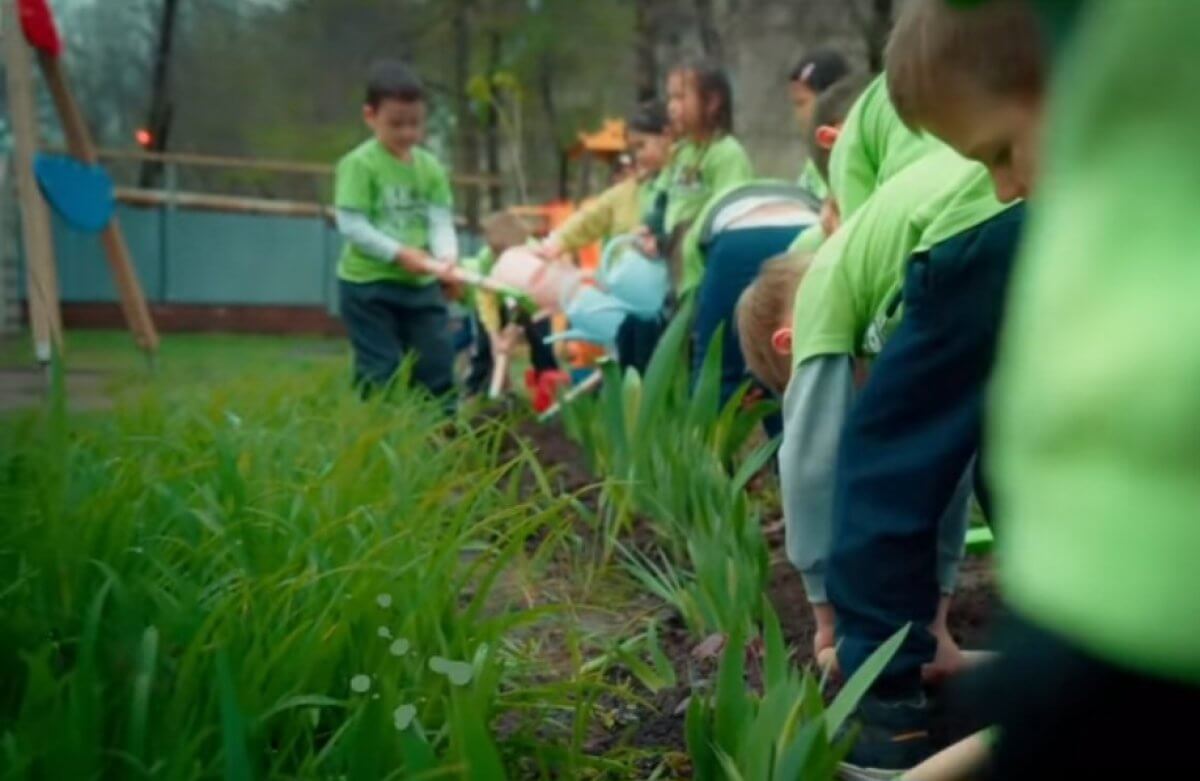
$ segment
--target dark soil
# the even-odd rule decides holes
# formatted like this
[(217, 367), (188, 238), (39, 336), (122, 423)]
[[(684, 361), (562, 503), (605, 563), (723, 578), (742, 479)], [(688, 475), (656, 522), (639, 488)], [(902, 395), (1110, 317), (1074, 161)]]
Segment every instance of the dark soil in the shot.
[[(675, 668), (678, 685), (651, 695), (621, 669), (614, 670), (609, 679), (611, 683), (626, 684), (652, 707), (630, 705), (616, 697), (603, 697), (595, 706), (605, 711), (605, 723), (596, 720), (587, 746), (590, 753), (600, 756), (621, 748), (646, 749), (664, 753), (685, 751), (683, 710), (694, 685), (711, 679), (715, 673), (717, 658), (698, 658), (693, 652), (702, 640), (691, 635), (676, 614), (664, 608), (659, 626), (659, 641)], [(763, 520), (772, 562), (767, 591), (798, 665), (812, 665), (812, 642), (815, 626), (801, 580), (783, 553), (782, 525), (776, 517)], [(557, 424), (540, 424), (528, 417), (512, 421), (513, 432), (533, 449), (558, 491), (575, 493), (594, 510), (600, 492), (584, 490), (598, 481), (588, 470), (584, 454)], [(963, 649), (982, 649), (998, 600), (990, 560), (972, 557), (964, 562), (950, 617), (951, 631)], [(638, 548), (653, 541), (653, 526), (644, 519), (635, 519), (630, 544)], [(504, 453), (515, 455), (519, 448), (515, 441), (505, 446)], [(595, 532), (581, 527), (579, 534), (585, 539)], [(755, 481), (750, 488), (761, 487), (763, 481)], [(778, 508), (767, 507), (766, 512), (774, 514)], [(530, 475), (530, 490), (537, 490)]]

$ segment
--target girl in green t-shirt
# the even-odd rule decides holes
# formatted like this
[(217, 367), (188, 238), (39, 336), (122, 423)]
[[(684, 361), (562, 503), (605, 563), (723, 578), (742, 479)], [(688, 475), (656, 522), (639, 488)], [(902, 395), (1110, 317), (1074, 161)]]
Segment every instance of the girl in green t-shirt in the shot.
[[(723, 69), (711, 62), (697, 61), (677, 66), (669, 72), (667, 83), (667, 110), (673, 133), (678, 140), (660, 180), (662, 189), (645, 220), (643, 250), (648, 256), (666, 258), (678, 257), (675, 246), (712, 197), (752, 178), (752, 167), (744, 149), (733, 135), (733, 104), (731, 84)], [(623, 367), (632, 366), (644, 371), (665, 324), (662, 316), (647, 320), (629, 316), (616, 336), (618, 357)], [(681, 273), (677, 267), (671, 275), (677, 286)]]

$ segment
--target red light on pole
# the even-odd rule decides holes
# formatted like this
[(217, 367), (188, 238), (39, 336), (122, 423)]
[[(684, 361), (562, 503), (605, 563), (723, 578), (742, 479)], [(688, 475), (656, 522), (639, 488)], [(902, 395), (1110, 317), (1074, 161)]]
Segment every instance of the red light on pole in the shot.
[(153, 134), (148, 130), (144, 128), (139, 128), (135, 134), (135, 139), (138, 145), (144, 148), (148, 148), (152, 145), (153, 139)]

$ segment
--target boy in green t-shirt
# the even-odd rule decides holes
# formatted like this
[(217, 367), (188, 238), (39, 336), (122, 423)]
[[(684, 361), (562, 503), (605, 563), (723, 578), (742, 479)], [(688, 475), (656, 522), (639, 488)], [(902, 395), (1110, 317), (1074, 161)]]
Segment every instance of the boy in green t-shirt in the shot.
[[(1200, 331), (1200, 235), (1194, 224), (1200, 196), (1200, 158), (1192, 153), (1200, 117), (1200, 69), (1194, 51), (1200, 28), (1200, 3), (1159, 0), (1036, 3), (1061, 48), (1052, 89), (1046, 96), (1040, 70), (1014, 67), (1031, 59), (1022, 52), (1042, 41), (1026, 1), (912, 0), (897, 24), (895, 40), (911, 47), (888, 57), (900, 114), (988, 166), (1001, 195), (1033, 194), (1035, 213), (1015, 278), (990, 410), (1002, 583), (1011, 612), (999, 665), (970, 701), (1000, 727), (992, 778), (1169, 778), (1193, 764), (1188, 753), (1200, 700), (1200, 522), (1200, 355), (1185, 338)], [(1050, 102), (1043, 166), (1039, 164), (1041, 116)]]
[(405, 353), (416, 353), (412, 379), (437, 397), (448, 397), (453, 387), (453, 351), (445, 296), (439, 279), (449, 287), (458, 249), (452, 218), (452, 195), (446, 173), (434, 157), (418, 145), (424, 136), (426, 112), (425, 92), (417, 76), (401, 63), (381, 60), (370, 69), (363, 115), (374, 136), (347, 154), (337, 165), (335, 179), (336, 226), (346, 243), (337, 267), (341, 311), (354, 351), (354, 380), (364, 395), (391, 382)]
[[(891, 770), (911, 766), (933, 750), (930, 732), (932, 709), (922, 690), (922, 670), (937, 660), (938, 641), (930, 630), (944, 612), (947, 575), (938, 568), (940, 521), (968, 490), (971, 464), (979, 451), (983, 390), (990, 368), (1006, 285), (1023, 218), (1022, 205), (1006, 207), (995, 198), (985, 168), (966, 161), (932, 137), (920, 138), (904, 126), (890, 102), (888, 85), (877, 80), (854, 106), (832, 151), (830, 182), (846, 222), (821, 249), (798, 291), (793, 345), (797, 365), (784, 398), (785, 434), (779, 458), (790, 527), (827, 531), (825, 541), (814, 535), (800, 565), (819, 575), (807, 556), (829, 555), (822, 572), (839, 639), (838, 661), (848, 675), (904, 623), (914, 626), (858, 711), (863, 732), (850, 758), (855, 765)], [(867, 382), (855, 392), (850, 356), (881, 344), (878, 325), (900, 288), (905, 312), (874, 361)]]
[[(810, 137), (815, 126), (814, 117), (819, 100), (823, 93), (850, 73), (851, 67), (846, 57), (840, 51), (830, 48), (819, 48), (804, 55), (792, 69), (789, 81), (789, 92), (797, 122), (804, 137)], [(829, 194), (826, 176), (816, 164), (810, 151), (806, 156), (806, 162), (797, 184), (822, 202)]]
[[(993, 197), (986, 170), (946, 148), (915, 161), (884, 184), (824, 243), (810, 264), (795, 298), (789, 338), (794, 370), (783, 398), (785, 432), (780, 451), (781, 483), (789, 558), (802, 574), (817, 620), (816, 653), (834, 647), (834, 612), (825, 584), (834, 525), (835, 463), (855, 397), (855, 361), (878, 356), (900, 319), (901, 284), (909, 258), (938, 244), (942, 239), (975, 229), (1008, 209)], [(936, 579), (943, 599), (930, 623), (938, 648), (935, 666), (925, 671), (934, 677), (959, 667), (957, 647), (945, 624), (965, 535), (972, 481), (968, 462), (959, 466), (960, 478), (933, 518), (939, 535), (929, 543), (936, 554)], [(931, 383), (931, 395), (940, 391)]]

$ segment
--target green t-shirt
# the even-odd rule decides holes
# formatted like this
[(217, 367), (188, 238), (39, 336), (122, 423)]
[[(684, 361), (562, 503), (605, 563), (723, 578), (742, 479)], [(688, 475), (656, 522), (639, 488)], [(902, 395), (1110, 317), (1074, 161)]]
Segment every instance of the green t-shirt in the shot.
[(1200, 331), (1200, 236), (1195, 217), (1200, 198), (1200, 157), (1193, 153), (1200, 120), (1200, 68), (1193, 52), (1200, 35), (1200, 3), (1159, 0), (1110, 0), (1088, 4), (1063, 51), (1051, 94), (1044, 167), (1011, 291), (1008, 317), (992, 392), (991, 429), (1002, 576), (1006, 595), (1019, 613), (1109, 662), (1149, 674), (1200, 683), (1200, 351), (1192, 340)]
[(696, 218), (707, 201), (715, 194), (752, 178), (753, 174), (751, 163), (742, 145), (730, 134), (705, 144), (683, 141), (676, 145), (665, 173), (668, 200), (666, 210), (664, 227), (668, 236), (682, 223)]
[(806, 190), (819, 200), (824, 201), (829, 195), (829, 188), (819, 171), (814, 160), (810, 156), (802, 172), (797, 181), (798, 185)]
[(827, 238), (823, 228), (819, 222), (802, 232), (792, 244), (789, 248), (789, 252), (796, 253), (815, 254), (823, 244)]
[[(387, 151), (376, 139), (371, 138), (339, 160), (335, 176), (335, 208), (353, 210), (366, 214), (373, 226), (406, 246), (429, 251), (430, 207), (452, 208), (452, 195), (448, 178), (440, 163), (426, 150), (413, 147), (410, 161), (402, 161)], [(391, 281), (417, 286), (431, 284), (436, 280), (432, 276), (414, 274), (398, 266), (365, 255), (348, 242), (339, 260), (337, 272), (340, 279), (357, 283)]]
[(885, 78), (879, 75), (867, 88), (851, 108), (831, 153), (829, 165), (830, 189), (838, 203), (841, 219), (847, 220), (860, 208), (877, 188), (911, 163), (931, 152), (946, 148), (941, 142), (929, 134), (917, 135), (904, 126), (890, 101)]
[(914, 252), (922, 251), (989, 219), (1009, 207), (996, 200), (987, 170), (946, 148), (913, 164), (882, 185), (860, 210), (821, 245), (797, 291), (793, 327), (793, 364), (826, 354), (872, 355), (878, 353), (899, 316), (898, 301), (905, 264)]

